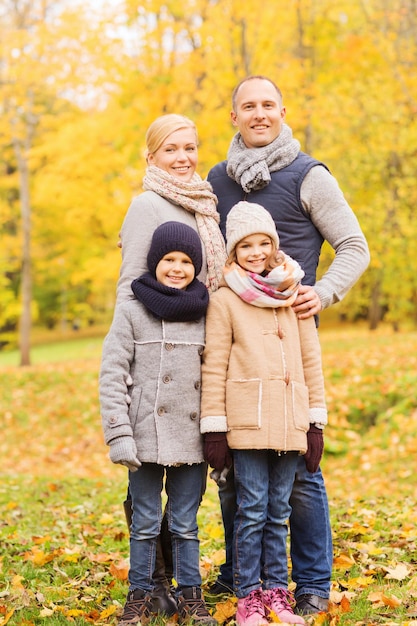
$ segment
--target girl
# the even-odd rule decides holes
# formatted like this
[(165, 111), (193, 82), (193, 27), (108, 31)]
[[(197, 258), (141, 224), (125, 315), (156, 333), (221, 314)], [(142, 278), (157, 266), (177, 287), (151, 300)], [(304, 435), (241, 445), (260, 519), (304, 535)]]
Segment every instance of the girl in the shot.
[(208, 303), (208, 290), (195, 276), (202, 270), (202, 243), (194, 229), (182, 223), (169, 221), (155, 229), (147, 256), (148, 272), (132, 282), (133, 299), (118, 306), (109, 332), (104, 342), (100, 379), (100, 403), (105, 441), (110, 447), (110, 459), (129, 468), (129, 490), (132, 500), (133, 515), (130, 530), (130, 549), (129, 592), (119, 626), (148, 622), (153, 609), (152, 596), (157, 539), (160, 532), (162, 515), (161, 494), (165, 475), (168, 528), (171, 534), (179, 623), (191, 621), (209, 626), (216, 626), (216, 622), (207, 611), (201, 591), (197, 514), (205, 479), (206, 467), (203, 456), (203, 444), (199, 429), (201, 360), (204, 344), (204, 318)]
[(279, 240), (274, 223), (268, 211), (254, 203), (240, 202), (229, 211), (226, 226), (226, 235), (228, 259), (224, 271), (224, 285), (211, 297), (206, 322), (206, 346), (203, 359), (201, 429), (205, 437), (210, 434), (213, 446), (206, 448), (206, 460), (219, 470), (228, 463), (231, 448), (237, 493), (237, 511), (234, 528), (233, 568), (234, 588), (238, 601), (236, 619), (238, 626), (259, 626), (268, 623), (268, 615), (272, 612), (284, 623), (305, 624), (303, 617), (294, 614), (288, 584), (286, 544), (288, 519), (290, 512), (289, 500), (295, 476), (298, 455), (307, 451), (307, 431), (312, 421), (322, 428), (327, 421), (320, 347), (313, 317), (299, 321), (292, 308), (303, 273), (297, 262), (278, 250)]

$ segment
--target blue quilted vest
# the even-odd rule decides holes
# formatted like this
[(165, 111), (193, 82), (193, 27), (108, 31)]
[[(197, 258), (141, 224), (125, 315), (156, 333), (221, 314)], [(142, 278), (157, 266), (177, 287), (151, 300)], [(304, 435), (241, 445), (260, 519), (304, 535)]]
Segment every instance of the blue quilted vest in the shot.
[(226, 174), (226, 161), (221, 162), (211, 169), (208, 175), (208, 179), (219, 200), (217, 207), (221, 217), (220, 227), (224, 236), (227, 215), (232, 206), (242, 200), (259, 204), (270, 212), (275, 222), (280, 240), (280, 248), (299, 262), (305, 273), (303, 284), (314, 285), (316, 281), (316, 271), (324, 238), (314, 225), (309, 216), (303, 209), (300, 198), (300, 190), (303, 179), (312, 167), (319, 165), (328, 167), (304, 153), (300, 152), (296, 159), (288, 166), (278, 171), (271, 173), (271, 182), (261, 190), (245, 193), (241, 187)]

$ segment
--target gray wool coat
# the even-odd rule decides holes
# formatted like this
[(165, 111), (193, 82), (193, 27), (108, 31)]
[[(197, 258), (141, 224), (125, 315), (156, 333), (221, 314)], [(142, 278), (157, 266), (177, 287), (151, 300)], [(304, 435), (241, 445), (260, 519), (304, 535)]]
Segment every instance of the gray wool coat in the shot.
[(100, 374), (100, 403), (105, 442), (109, 444), (117, 437), (129, 435), (134, 437), (140, 461), (156, 463), (167, 466), (181, 464), (194, 464), (203, 462), (203, 443), (200, 431), (201, 359), (204, 348), (205, 324), (203, 319), (196, 322), (169, 322), (157, 319), (138, 300), (131, 300), (117, 306), (111, 327), (104, 341)]

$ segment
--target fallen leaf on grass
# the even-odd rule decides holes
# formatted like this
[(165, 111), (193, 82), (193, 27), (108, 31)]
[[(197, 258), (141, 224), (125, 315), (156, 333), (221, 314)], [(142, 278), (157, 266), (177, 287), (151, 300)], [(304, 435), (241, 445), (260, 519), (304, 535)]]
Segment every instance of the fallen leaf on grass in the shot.
[(373, 592), (368, 595), (368, 599), (374, 606), (375, 609), (377, 607), (388, 606), (392, 608), (395, 608), (401, 605), (402, 601), (394, 595), (389, 596), (381, 592)]
[(11, 584), (13, 588), (18, 588), (23, 589), (22, 581), (24, 580), (24, 577), (20, 575), (14, 575), (12, 579), (12, 580)]
[(224, 547), (220, 549), (215, 551), (210, 554), (211, 561), (214, 565), (218, 566), (224, 562), (225, 558), (225, 552)]
[(13, 615), (15, 611), (15, 609), (13, 608), (4, 615), (4, 617), (0, 617), (0, 626), (4, 626), (8, 623), (10, 619)]
[(370, 576), (362, 576), (360, 577), (354, 577), (347, 580), (340, 581), (340, 585), (349, 589), (361, 588), (365, 588), (375, 583), (374, 577)]
[(222, 624), (232, 617), (233, 617), (236, 611), (236, 599), (232, 598), (227, 600), (224, 602), (216, 603), (216, 610), (214, 614), (214, 618), (221, 624)]
[(45, 535), (47, 536), (32, 536), (32, 542), (37, 545), (40, 545), (51, 541), (51, 536), (49, 535)]
[(117, 607), (113, 604), (111, 605), (100, 613), (100, 619), (104, 619), (109, 617), (115, 613), (118, 610)]
[(127, 580), (128, 576), (129, 568), (129, 564), (125, 559), (120, 561), (111, 563), (109, 570), (112, 575), (119, 580)]
[(50, 609), (50, 608), (45, 607), (39, 612), (40, 617), (49, 617), (54, 614), (54, 609)]
[(343, 553), (342, 553), (334, 559), (333, 564), (335, 568), (349, 568), (356, 564), (355, 563), (354, 559), (347, 554)]
[(113, 525), (115, 522), (114, 516), (110, 514), (106, 513), (101, 516), (101, 517), (98, 521), (100, 524), (105, 525)]
[(386, 567), (382, 567), (383, 570), (387, 572), (386, 578), (389, 579), (399, 580), (403, 580), (409, 576), (412, 570), (404, 563), (398, 563), (395, 568)]
[(109, 552), (101, 553), (96, 553), (88, 552), (86, 555), (89, 560), (93, 563), (95, 562), (98, 563), (106, 563), (112, 561), (116, 561), (121, 558), (120, 557), (120, 553), (107, 553)]
[(48, 553), (46, 553), (35, 546), (29, 551), (24, 554), (24, 559), (32, 562), (36, 566), (40, 567), (50, 562), (60, 555), (62, 551), (58, 549), (52, 551)]

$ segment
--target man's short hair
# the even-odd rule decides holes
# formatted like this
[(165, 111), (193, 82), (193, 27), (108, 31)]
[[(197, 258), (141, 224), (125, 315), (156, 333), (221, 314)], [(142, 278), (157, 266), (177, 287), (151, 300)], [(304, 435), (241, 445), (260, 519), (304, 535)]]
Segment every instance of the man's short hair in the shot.
[(279, 88), (273, 80), (263, 75), (250, 75), (240, 81), (234, 89), (232, 95), (232, 107), (235, 112), (236, 108), (236, 104), (237, 94), (241, 86), (248, 81), (256, 79), (265, 80), (271, 83), (277, 92), (277, 93), (281, 99), (283, 98), (281, 90)]

